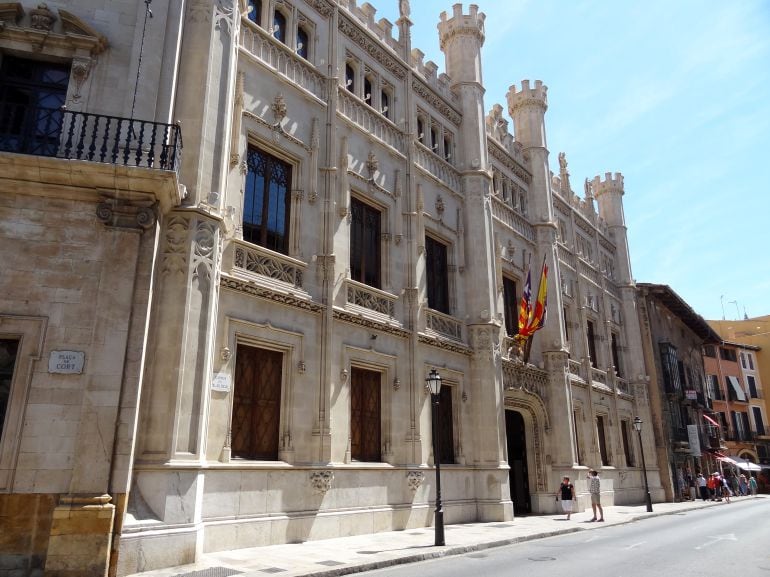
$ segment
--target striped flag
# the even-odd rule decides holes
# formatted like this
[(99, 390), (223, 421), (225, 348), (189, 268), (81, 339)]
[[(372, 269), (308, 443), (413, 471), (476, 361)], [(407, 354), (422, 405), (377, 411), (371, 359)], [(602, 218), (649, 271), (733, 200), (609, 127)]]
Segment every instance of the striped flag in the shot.
[(519, 308), (518, 329), (519, 335), (525, 336), (524, 334), (529, 323), (530, 317), (532, 313), (531, 302), (531, 268), (527, 273), (526, 281), (524, 286)]

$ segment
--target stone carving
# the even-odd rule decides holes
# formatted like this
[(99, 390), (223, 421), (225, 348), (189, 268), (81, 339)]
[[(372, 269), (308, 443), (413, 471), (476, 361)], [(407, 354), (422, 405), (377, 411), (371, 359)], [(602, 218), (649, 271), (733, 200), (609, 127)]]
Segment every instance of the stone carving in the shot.
[(341, 371), (340, 375), (340, 379), (342, 383), (346, 383), (348, 379), (349, 374), (347, 369), (345, 368)]
[(400, 379), (397, 376), (393, 381), (393, 387), (394, 391), (398, 391), (400, 389), (401, 383)]
[(435, 203), (435, 207), (440, 219), (444, 218), (443, 217), (443, 214), (445, 210), (445, 204), (442, 196), (438, 195), (436, 200)]
[(320, 14), (327, 19), (333, 12), (333, 7), (325, 0), (305, 0), (307, 4), (311, 6)]
[(407, 480), (407, 484), (410, 491), (415, 492), (421, 486), (424, 481), (425, 477), (423, 471), (409, 471), (406, 475)]
[(30, 11), (30, 18), (31, 20), (30, 25), (33, 29), (45, 31), (51, 31), (53, 27), (56, 17), (45, 3), (40, 3), (38, 7)]
[(276, 95), (276, 96), (271, 106), (271, 109), (274, 117), (275, 127), (280, 127), (283, 120), (287, 114), (287, 107), (283, 95), (280, 93)]
[(367, 160), (365, 164), (366, 169), (369, 176), (369, 180), (373, 180), (378, 170), (379, 163), (377, 158), (371, 150), (368, 155)]
[(331, 489), (334, 476), (333, 470), (325, 470), (323, 471), (317, 471), (310, 473), (310, 483), (313, 490), (316, 494), (324, 494)]
[(138, 204), (118, 199), (111, 198), (107, 198), (96, 206), (96, 215), (98, 220), (107, 226), (119, 228), (140, 229), (148, 229), (154, 225), (157, 219), (154, 204), (144, 203)]
[(254, 249), (238, 246), (235, 251), (234, 260), (235, 266), (255, 273), (264, 276), (287, 283), (299, 288), (303, 287), (303, 270), (292, 264), (284, 262), (267, 254)]
[(172, 216), (168, 222), (165, 239), (166, 243), (161, 272), (165, 275), (179, 273), (183, 273), (186, 268), (187, 262), (187, 257), (185, 249), (189, 225), (189, 220), (181, 216)]
[(228, 35), (232, 35), (232, 31), (234, 26), (234, 15), (238, 15), (237, 4), (237, 0), (219, 0), (215, 6), (214, 19), (215, 17), (215, 29), (222, 29), (222, 22), (224, 24)]
[(207, 0), (194, 0), (189, 4), (188, 21), (192, 23), (203, 23), (210, 22), (211, 16), (211, 11)]
[(225, 346), (221, 348), (220, 354), (222, 361), (227, 362), (232, 358), (232, 351), (226, 346)]
[(427, 316), (427, 328), (450, 338), (460, 341), (462, 340), (462, 328), (460, 322), (450, 317), (432, 311), (428, 311)]
[(334, 309), (333, 314), (334, 319), (352, 324), (357, 326), (361, 326), (371, 330), (375, 330), (379, 332), (396, 336), (400, 338), (407, 338), (410, 334), (410, 332), (392, 324), (380, 322), (367, 318), (359, 314)]
[(71, 71), (71, 75), (74, 81), (74, 89), (72, 97), (73, 102), (78, 102), (82, 96), (80, 91), (90, 72), (91, 62), (90, 60), (74, 59), (72, 63)]
[(394, 303), (393, 301), (377, 294), (362, 287), (348, 285), (347, 290), (347, 302), (370, 309), (376, 312), (387, 315), (391, 317), (395, 317)]
[(214, 222), (197, 221), (193, 245), (193, 278), (203, 276), (209, 280), (214, 267), (215, 255), (215, 249), (217, 242), (217, 226)]
[(297, 367), (297, 369), (300, 374), (304, 374), (306, 371), (306, 363), (303, 361), (299, 361)]
[(257, 285), (253, 282), (225, 277), (220, 278), (220, 286), (225, 289), (240, 292), (258, 298), (266, 300), (283, 305), (314, 313), (319, 313), (323, 311), (324, 307), (307, 299), (290, 294)]
[(401, 18), (409, 18), (411, 13), (409, 0), (401, 0), (399, 6), (399, 12)]

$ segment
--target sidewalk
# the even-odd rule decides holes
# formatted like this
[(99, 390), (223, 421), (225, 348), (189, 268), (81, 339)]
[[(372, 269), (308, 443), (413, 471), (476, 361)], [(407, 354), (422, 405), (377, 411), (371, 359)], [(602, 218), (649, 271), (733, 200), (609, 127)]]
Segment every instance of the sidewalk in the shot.
[[(455, 555), (557, 535), (627, 523), (649, 517), (674, 514), (694, 509), (727, 505), (723, 502), (687, 502), (678, 503), (654, 503), (652, 513), (647, 513), (644, 506), (619, 506), (605, 507), (605, 523), (590, 523), (591, 511), (573, 514), (569, 522), (564, 515), (551, 515), (520, 517), (505, 523), (477, 523), (445, 526), (446, 547), (434, 547), (434, 531), (432, 527), (281, 545), (268, 546), (205, 554), (199, 563), (134, 574), (130, 577), (226, 577), (232, 575), (247, 577), (263, 577), (270, 574), (279, 574), (283, 577), (315, 576), (328, 577), (343, 575), (446, 556)], [(767, 497), (760, 495), (756, 500), (750, 497), (734, 498), (733, 504), (746, 503)]]

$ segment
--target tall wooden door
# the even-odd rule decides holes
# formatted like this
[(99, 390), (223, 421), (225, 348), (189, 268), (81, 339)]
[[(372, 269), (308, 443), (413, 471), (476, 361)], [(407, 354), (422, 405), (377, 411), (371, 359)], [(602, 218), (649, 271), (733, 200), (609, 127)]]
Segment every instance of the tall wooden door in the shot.
[(525, 515), (531, 513), (531, 506), (527, 457), (525, 424), (522, 416), (519, 412), (512, 410), (506, 410), (506, 431), (508, 455), (510, 488), (515, 515)]
[(231, 456), (253, 460), (278, 460), (281, 390), (283, 353), (240, 344), (237, 345), (231, 440)]

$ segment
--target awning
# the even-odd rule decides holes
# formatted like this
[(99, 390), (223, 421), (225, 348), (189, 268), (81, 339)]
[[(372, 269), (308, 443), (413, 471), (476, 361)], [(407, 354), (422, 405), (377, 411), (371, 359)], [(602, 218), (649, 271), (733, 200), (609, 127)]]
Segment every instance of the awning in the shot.
[(745, 401), (747, 400), (743, 390), (741, 387), (737, 377), (733, 376), (727, 376), (728, 379), (735, 393), (737, 401)]
[(737, 456), (726, 456), (724, 457), (718, 457), (719, 460), (737, 467), (745, 471), (759, 471), (763, 468), (761, 466), (749, 461), (744, 460)]
[(715, 426), (720, 427), (720, 425), (718, 422), (707, 415), (703, 414), (703, 417), (706, 421)]

